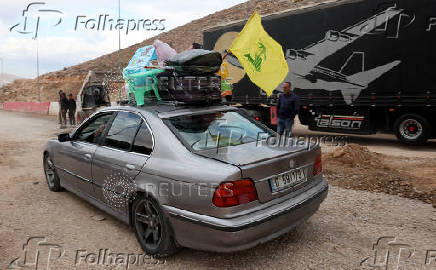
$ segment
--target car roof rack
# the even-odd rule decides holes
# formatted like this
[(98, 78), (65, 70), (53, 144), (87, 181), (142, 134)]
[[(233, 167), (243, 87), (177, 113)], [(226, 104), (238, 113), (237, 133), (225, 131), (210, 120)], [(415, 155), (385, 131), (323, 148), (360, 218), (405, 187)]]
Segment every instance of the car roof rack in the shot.
[(222, 104), (222, 102), (212, 102), (205, 100), (204, 102), (196, 103), (187, 103), (175, 100), (159, 100), (155, 97), (145, 97), (144, 100), (144, 105), (140, 106), (137, 105), (134, 99), (126, 100), (121, 101), (119, 104), (122, 105), (127, 105), (136, 107), (157, 106), (164, 106), (183, 107), (198, 107)]
[(164, 105), (173, 106), (177, 106), (186, 105), (182, 102), (176, 101), (170, 101), (158, 100), (157, 98), (153, 98), (147, 97), (145, 98), (144, 99), (144, 105), (142, 106), (138, 106), (135, 101), (134, 98), (130, 99), (125, 99), (118, 101), (118, 105), (125, 106), (131, 106), (138, 107), (149, 106)]

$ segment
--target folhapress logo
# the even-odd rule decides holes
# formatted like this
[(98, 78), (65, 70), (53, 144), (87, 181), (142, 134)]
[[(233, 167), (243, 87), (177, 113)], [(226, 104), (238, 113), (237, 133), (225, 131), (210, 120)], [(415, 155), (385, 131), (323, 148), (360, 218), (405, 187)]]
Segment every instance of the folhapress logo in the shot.
[[(22, 253), (19, 257), (12, 260), (6, 269), (29, 269), (40, 270), (61, 269), (58, 265), (63, 265), (63, 269), (88, 269), (100, 266), (113, 269), (129, 269), (134, 266), (139, 267), (149, 265), (158, 265), (165, 264), (166, 260), (160, 260), (150, 255), (140, 253), (128, 252), (113, 252), (108, 248), (101, 248), (96, 252), (90, 252), (86, 249), (78, 249), (73, 252), (73, 250), (68, 251), (58, 244), (48, 243), (46, 237), (30, 237), (23, 246)], [(70, 258), (76, 258), (72, 263)], [(70, 252), (69, 256), (65, 253)]]
[(121, 30), (127, 34), (130, 32), (143, 30), (150, 31), (161, 31), (165, 30), (165, 24), (164, 26), (165, 19), (117, 19), (111, 18), (109, 14), (102, 14), (95, 18), (90, 18), (84, 15), (76, 16), (75, 25), (74, 30), (77, 31), (79, 29), (85, 30), (104, 31)]
[(65, 253), (64, 249), (60, 245), (48, 243), (45, 237), (30, 237), (27, 241), (23, 246), (23, 255), (11, 261), (9, 265), (8, 269), (18, 269), (22, 268), (31, 269), (46, 269), (48, 270), (55, 260), (60, 259)]
[[(165, 19), (151, 18), (128, 19), (124, 18), (115, 19), (108, 14), (101, 14), (95, 16), (79, 15), (75, 16), (74, 22), (72, 22), (71, 27), (75, 31), (123, 31), (126, 35), (134, 31), (139, 31), (143, 30), (148, 31), (165, 31)], [(63, 21), (64, 12), (46, 6), (46, 2), (31, 2), (21, 13), (22, 18), (21, 22), (17, 23), (10, 28), (9, 31), (25, 35), (32, 35), (33, 40), (37, 38), (40, 31), (40, 28), (43, 22), (49, 23), (51, 28), (60, 25)]]
[(362, 270), (390, 270), (413, 269), (435, 269), (436, 263), (436, 249), (417, 250), (411, 245), (397, 241), (396, 237), (385, 236), (379, 238), (372, 246), (372, 255), (365, 258), (359, 263)]
[(32, 34), (35, 40), (38, 36), (39, 29), (42, 17), (50, 17), (47, 15), (55, 15), (57, 18), (56, 22), (52, 27), (58, 26), (62, 21), (63, 12), (55, 9), (46, 8), (44, 7), (45, 3), (43, 2), (33, 2), (28, 5), (22, 12), (22, 21), (14, 25), (10, 28), (10, 32), (15, 31), (21, 34), (26, 34), (24, 35)]

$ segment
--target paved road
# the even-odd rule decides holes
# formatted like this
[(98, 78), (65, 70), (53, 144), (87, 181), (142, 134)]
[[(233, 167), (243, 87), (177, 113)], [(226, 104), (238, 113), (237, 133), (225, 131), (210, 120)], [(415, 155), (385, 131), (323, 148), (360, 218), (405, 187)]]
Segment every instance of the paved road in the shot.
[[(116, 261), (121, 269), (126, 269), (126, 255), (134, 254), (143, 261), (142, 253), (131, 229), (127, 226), (68, 192), (56, 193), (49, 192), (42, 173), (41, 151), (45, 140), (59, 132), (55, 120), (45, 117), (37, 117), (21, 114), (0, 112), (0, 183), (1, 187), (0, 200), (0, 268), (5, 269), (14, 259), (23, 264), (25, 250), (27, 253), (27, 265), (35, 260), (36, 251), (39, 250), (39, 269), (44, 269), (47, 263), (50, 247), (52, 252), (49, 261), (51, 269), (115, 269), (116, 264), (109, 258), (97, 260), (100, 249), (105, 249), (114, 256), (118, 256)], [(374, 259), (373, 244), (381, 237), (393, 237), (397, 239), (382, 239), (376, 247), (378, 251), (377, 261), (382, 261), (381, 255), (390, 249), (392, 268), (399, 253), (398, 247), (392, 243), (404, 244), (400, 259), (401, 264), (410, 252), (415, 250), (406, 264), (411, 269), (436, 269), (435, 253), (428, 259), (430, 264), (426, 265), (425, 255), (427, 250), (436, 250), (436, 214), (434, 208), (427, 204), (394, 196), (354, 191), (332, 187), (328, 197), (317, 214), (294, 231), (279, 238), (246, 251), (230, 254), (222, 254), (184, 249), (161, 265), (145, 264), (150, 269), (246, 268), (251, 269), (375, 269), (369, 267)], [(144, 266), (132, 265), (128, 269), (144, 269)], [(41, 239), (33, 239), (23, 247), (30, 237), (41, 237)], [(361, 268), (360, 262), (369, 257), (363, 264), (366, 268)], [(153, 260), (144, 260), (150, 263), (157, 263)], [(129, 258), (134, 262), (134, 255)]]

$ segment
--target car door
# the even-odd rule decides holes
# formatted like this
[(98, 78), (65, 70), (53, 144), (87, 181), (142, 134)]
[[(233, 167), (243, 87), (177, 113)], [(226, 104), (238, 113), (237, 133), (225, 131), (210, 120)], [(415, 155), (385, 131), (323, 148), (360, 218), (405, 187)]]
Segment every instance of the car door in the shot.
[(92, 168), (93, 180), (95, 187), (95, 198), (106, 204), (110, 207), (119, 212), (126, 213), (127, 207), (127, 196), (136, 190), (134, 179), (139, 173), (149, 157), (151, 152), (152, 137), (147, 125), (139, 114), (132, 112), (119, 111), (114, 119), (101, 146), (97, 147), (93, 160)]
[(113, 112), (104, 112), (96, 115), (84, 123), (75, 133), (70, 141), (62, 143), (61, 149), (57, 152), (56, 158), (60, 168), (61, 176), (61, 185), (89, 195), (93, 193), (91, 164), (95, 151), (100, 140), (113, 116)]

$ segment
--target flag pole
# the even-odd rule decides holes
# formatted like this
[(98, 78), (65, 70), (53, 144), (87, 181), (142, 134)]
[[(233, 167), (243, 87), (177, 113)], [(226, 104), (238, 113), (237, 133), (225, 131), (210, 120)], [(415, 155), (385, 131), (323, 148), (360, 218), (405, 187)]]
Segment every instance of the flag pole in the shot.
[(230, 49), (227, 49), (226, 54), (222, 57), (222, 61), (224, 61), (227, 56), (230, 52)]

